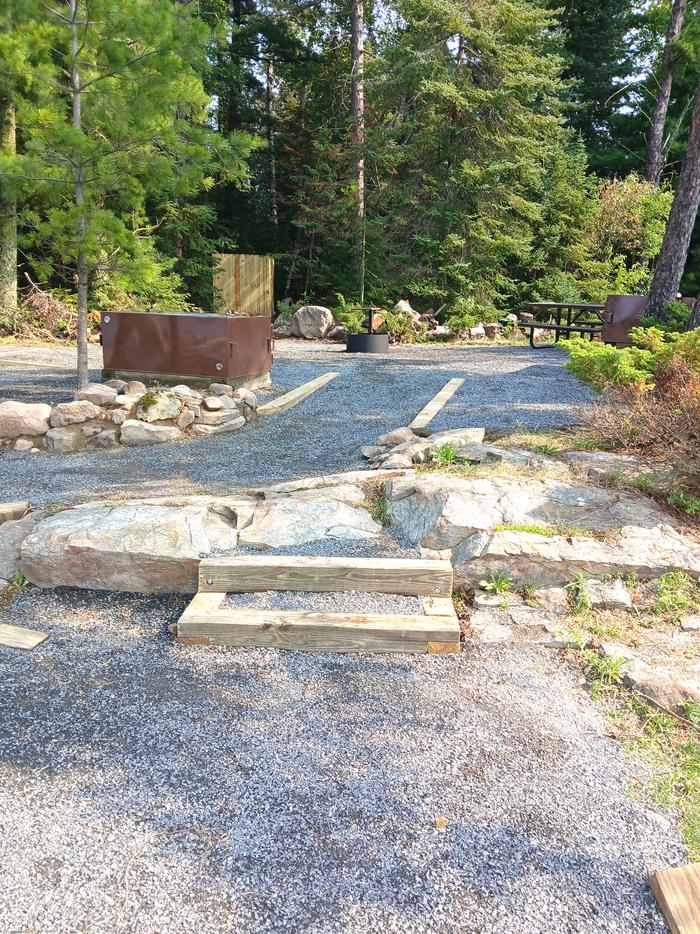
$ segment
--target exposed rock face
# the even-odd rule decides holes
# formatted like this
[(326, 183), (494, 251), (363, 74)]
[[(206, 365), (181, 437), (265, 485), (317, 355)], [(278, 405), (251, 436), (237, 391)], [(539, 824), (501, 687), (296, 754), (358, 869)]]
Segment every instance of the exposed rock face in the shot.
[(58, 428), (80, 423), (99, 418), (101, 414), (100, 409), (92, 403), (86, 400), (76, 400), (76, 401), (65, 403), (61, 403), (55, 406), (51, 412), (50, 421), (52, 428)]
[(46, 448), (48, 452), (61, 454), (78, 452), (85, 448), (86, 439), (79, 426), (70, 426), (50, 429), (47, 433), (45, 437)]
[(0, 438), (16, 439), (22, 436), (36, 437), (44, 434), (48, 431), (50, 426), (49, 421), (51, 413), (51, 406), (39, 403), (24, 403), (12, 401), (0, 402)]
[(598, 452), (582, 451), (566, 453), (563, 459), (594, 482), (615, 484), (621, 481), (631, 483), (635, 481), (644, 482), (645, 486), (653, 492), (666, 492), (678, 477), (678, 473), (673, 467), (639, 457), (608, 452)]
[[(183, 406), (182, 402), (175, 394), (168, 392), (155, 392), (142, 398), (136, 410), (137, 419), (152, 423), (176, 418), (182, 410)], [(148, 399), (148, 404), (145, 404), (144, 399)]]
[(456, 447), (455, 453), (457, 458), (473, 463), (509, 463), (519, 467), (528, 467), (564, 477), (568, 471), (565, 465), (547, 456), (524, 450), (512, 450), (492, 445), (472, 443), (465, 443)]
[(28, 515), (23, 518), (4, 522), (0, 526), (0, 590), (4, 589), (6, 585), (12, 582), (20, 567), (20, 552), (22, 543), (34, 528), (36, 521), (35, 515)]
[(236, 546), (235, 512), (230, 508), (204, 501), (152, 505), (147, 501), (135, 501), (121, 506), (90, 504), (72, 508), (40, 520), (21, 546), (21, 570), (32, 583), (44, 587), (67, 586), (137, 592), (194, 592), (197, 588), (197, 571), (200, 558), (215, 549), (230, 550)]
[[(385, 488), (392, 525), (411, 541), (432, 552), (451, 552), (457, 578), (463, 582), (475, 582), (499, 570), (507, 571), (517, 582), (554, 586), (567, 583), (578, 570), (592, 577), (635, 571), (642, 577), (654, 578), (672, 569), (700, 573), (700, 547), (667, 525), (667, 514), (653, 503), (621, 491), (547, 479), (538, 480), (519, 477), (459, 478), (435, 474), (426, 476), (404, 476), (388, 481)], [(549, 537), (507, 526), (563, 526), (563, 532)], [(579, 533), (579, 529), (607, 534), (605, 540)]]
[(93, 383), (77, 391), (74, 397), (76, 401), (83, 400), (88, 401), (97, 406), (107, 406), (115, 404), (118, 394), (116, 389), (106, 384), (97, 383)]
[(334, 325), (334, 319), (329, 309), (323, 306), (308, 305), (298, 309), (291, 318), (291, 328), (293, 336), (315, 339), (325, 337)]
[(127, 445), (152, 444), (180, 440), (184, 437), (183, 432), (175, 426), (161, 425), (128, 418), (121, 426), (121, 443)]
[(250, 523), (239, 531), (240, 544), (261, 548), (291, 546), (326, 538), (352, 540), (371, 538), (381, 533), (381, 526), (371, 518), (367, 510), (358, 505), (365, 499), (362, 492), (354, 485), (316, 490), (305, 491), (289, 496), (274, 496), (259, 503), (254, 510)]

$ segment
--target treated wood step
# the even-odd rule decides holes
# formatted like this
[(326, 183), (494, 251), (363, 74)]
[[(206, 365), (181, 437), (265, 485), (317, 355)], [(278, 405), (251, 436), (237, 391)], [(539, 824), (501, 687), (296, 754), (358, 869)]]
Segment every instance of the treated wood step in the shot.
[(269, 591), (345, 592), (349, 591), (391, 593), (422, 596), (449, 597), (452, 591), (453, 571), (449, 561), (443, 560), (369, 558), (329, 558), (286, 556), (237, 556), (231, 558), (202, 560), (199, 570), (199, 591), (204, 592), (248, 592)]
[(369, 615), (313, 612), (287, 612), (233, 608), (213, 610), (187, 609), (178, 623), (177, 632), (179, 641), (190, 644), (273, 647), (322, 652), (389, 652), (438, 653), (459, 651), (460, 630), (456, 616)]
[(651, 879), (650, 884), (671, 930), (672, 934), (700, 934), (700, 864), (696, 863), (658, 872)]

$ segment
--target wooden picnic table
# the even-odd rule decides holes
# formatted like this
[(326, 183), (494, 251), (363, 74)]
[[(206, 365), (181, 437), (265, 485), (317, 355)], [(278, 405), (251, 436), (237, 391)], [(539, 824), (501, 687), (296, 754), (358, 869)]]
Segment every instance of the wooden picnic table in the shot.
[[(559, 341), (562, 334), (566, 336), (576, 333), (589, 336), (591, 340), (602, 333), (605, 306), (601, 304), (561, 302), (532, 302), (527, 305), (527, 309), (535, 318), (532, 323), (528, 322), (520, 322), (519, 327), (530, 330), (530, 345), (535, 349), (545, 349), (553, 346)], [(554, 331), (554, 344), (535, 344), (535, 330)], [(537, 316), (545, 314), (549, 317), (547, 321), (536, 320)], [(566, 313), (566, 321), (562, 321), (563, 314)]]

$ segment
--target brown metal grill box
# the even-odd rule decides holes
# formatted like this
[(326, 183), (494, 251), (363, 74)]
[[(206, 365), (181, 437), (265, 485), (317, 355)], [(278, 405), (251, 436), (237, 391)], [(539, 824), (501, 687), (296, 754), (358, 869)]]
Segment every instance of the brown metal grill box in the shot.
[(269, 382), (273, 344), (270, 316), (239, 316), (219, 314), (138, 312), (103, 312), (101, 318), (103, 357), (103, 378), (141, 379), (145, 381), (155, 379), (164, 384), (208, 385), (211, 381), (255, 387)]

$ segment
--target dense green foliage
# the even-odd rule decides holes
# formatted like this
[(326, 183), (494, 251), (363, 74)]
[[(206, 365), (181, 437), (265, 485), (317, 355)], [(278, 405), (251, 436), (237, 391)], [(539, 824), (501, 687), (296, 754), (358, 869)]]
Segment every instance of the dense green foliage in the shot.
[[(4, 63), (0, 93), (17, 108), (17, 155), (0, 149), (0, 187), (18, 196), (20, 271), (54, 288), (74, 289), (78, 254), (85, 251), (90, 265), (90, 307), (211, 308), (213, 251), (272, 253), (277, 261), (277, 295), (336, 304), (340, 292), (351, 306), (359, 294), (352, 249), (356, 192), (350, 136), (350, 2), (342, 0), (298, 4), (277, 0), (209, 0), (197, 5), (164, 0), (93, 0), (77, 59), (84, 87), (81, 130), (71, 127), (70, 34), (64, 14), (32, 0), (0, 0), (0, 57)], [(519, 309), (529, 300), (602, 300), (608, 292), (646, 291), (657, 255), (688, 130), (688, 102), (698, 78), (700, 15), (692, 3), (677, 51), (669, 119), (669, 163), (661, 189), (642, 181), (648, 115), (669, 8), (668, 0), (642, 4), (626, 0), (366, 0), (366, 301), (389, 308), (401, 296), (461, 328)], [(85, 168), (85, 232), (77, 236), (73, 187), (76, 164)], [(691, 260), (686, 285), (698, 290), (700, 279)]]

